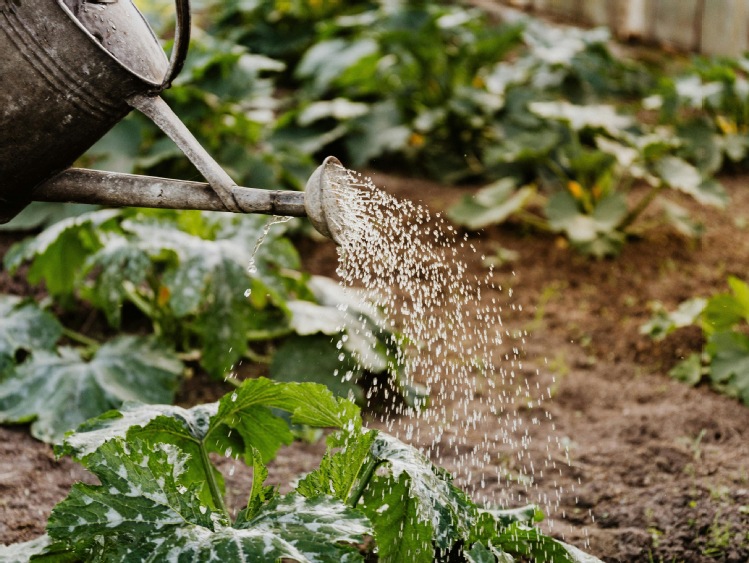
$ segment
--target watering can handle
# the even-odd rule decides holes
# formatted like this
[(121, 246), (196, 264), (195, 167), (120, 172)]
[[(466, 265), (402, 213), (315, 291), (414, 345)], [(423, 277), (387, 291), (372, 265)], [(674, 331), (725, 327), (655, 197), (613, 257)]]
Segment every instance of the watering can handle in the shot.
[(191, 19), (190, 0), (176, 0), (176, 24), (174, 40), (169, 66), (163, 82), (160, 87), (159, 91), (169, 88), (176, 77), (183, 68), (189, 47), (190, 39)]

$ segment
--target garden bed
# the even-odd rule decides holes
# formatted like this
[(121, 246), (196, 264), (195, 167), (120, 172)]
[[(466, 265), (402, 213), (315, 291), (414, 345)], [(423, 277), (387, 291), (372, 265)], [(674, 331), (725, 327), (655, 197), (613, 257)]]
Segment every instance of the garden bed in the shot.
[[(497, 278), (506, 289), (512, 287), (518, 311), (506, 309), (505, 324), (530, 331), (523, 350), (523, 374), (552, 389), (552, 398), (542, 406), (552, 415), (555, 430), (547, 423), (532, 427), (531, 459), (545, 460), (548, 433), (568, 444), (570, 461), (559, 476), (538, 478), (530, 494), (518, 485), (517, 497), (554, 496), (559, 486), (564, 491), (559, 509), (551, 516), (551, 533), (608, 561), (746, 561), (749, 557), (749, 409), (705, 387), (694, 389), (668, 378), (667, 371), (680, 359), (701, 347), (700, 333), (684, 328), (657, 343), (640, 334), (639, 327), (650, 318), (649, 301), (659, 300), (671, 309), (687, 298), (724, 291), (727, 275), (746, 276), (749, 246), (745, 223), (749, 216), (749, 194), (746, 177), (723, 178), (731, 197), (731, 215), (682, 201), (708, 228), (700, 244), (684, 240), (664, 226), (629, 244), (617, 259), (596, 261), (579, 255), (562, 242), (527, 233), (510, 225), (490, 229), (472, 238), (479, 252), (466, 257), (471, 273), (484, 272), (479, 255), (493, 255), (498, 246), (517, 253), (517, 258), (498, 267)], [(56, 461), (50, 447), (31, 438), (26, 427), (0, 427), (0, 543), (29, 540), (41, 534), (52, 506), (64, 497), (73, 481), (86, 478), (85, 471), (66, 459)], [(462, 195), (461, 191), (425, 181), (375, 173), (375, 183), (396, 195), (420, 201), (433, 210), (443, 210)], [(297, 444), (283, 451), (272, 467), (271, 481), (285, 484), (317, 465), (325, 444)], [(300, 247), (307, 271), (335, 276), (336, 254), (333, 243), (301, 240)], [(178, 401), (185, 406), (214, 400), (227, 389), (199, 373), (184, 385)], [(227, 477), (227, 495), (235, 507), (241, 505), (250, 476), (244, 468)], [(16, 277), (0, 271), (0, 291), (27, 294), (30, 290)], [(2, 234), (0, 255), (17, 237)], [(492, 428), (477, 428), (469, 440), (476, 442)], [(539, 416), (540, 408), (521, 411), (528, 420)], [(456, 470), (449, 458), (443, 459), (447, 469)], [(510, 459), (513, 452), (496, 452)]]

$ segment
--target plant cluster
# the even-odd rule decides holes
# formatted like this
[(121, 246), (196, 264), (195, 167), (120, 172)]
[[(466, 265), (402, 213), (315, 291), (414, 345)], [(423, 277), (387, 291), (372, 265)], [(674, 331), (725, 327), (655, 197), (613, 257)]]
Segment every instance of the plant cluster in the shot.
[[(715, 94), (714, 82), (694, 87), (695, 77), (657, 81), (645, 67), (614, 56), (608, 48), (609, 33), (552, 27), (530, 20), (501, 25), (477, 9), (424, 2), (357, 1), (304, 3), (271, 1), (227, 2), (204, 0), (196, 4), (200, 23), (185, 71), (166, 96), (195, 133), (239, 182), (268, 187), (301, 187), (315, 159), (333, 151), (354, 168), (374, 162), (405, 165), (446, 182), (491, 181), (474, 197), (467, 197), (449, 213), (454, 221), (472, 230), (513, 217), (537, 228), (562, 234), (580, 251), (596, 256), (616, 255), (629, 235), (637, 232), (636, 219), (664, 189), (687, 193), (703, 204), (723, 206), (727, 198), (712, 175), (721, 168), (724, 153), (733, 161), (745, 158), (743, 133), (716, 139), (715, 131), (743, 128), (743, 78), (728, 79), (728, 69), (694, 65), (705, 81), (718, 75), (724, 88), (711, 118), (703, 111), (709, 91)], [(134, 117), (88, 155), (111, 166), (107, 152), (116, 150), (120, 165), (154, 173), (181, 175), (189, 173), (173, 146), (145, 121)], [(662, 197), (662, 218), (688, 237), (699, 237), (703, 229), (680, 207)], [(662, 107), (660, 127), (641, 121), (645, 108)], [(674, 116), (690, 103), (696, 119), (684, 121)], [(633, 185), (649, 186), (636, 200), (626, 197)], [(613, 105), (632, 108), (628, 114), (619, 114)], [(162, 0), (150, 0), (151, 10), (162, 6)]]
[(736, 277), (731, 277), (727, 280), (732, 293), (720, 293), (707, 298), (694, 298), (681, 303), (676, 310), (669, 312), (658, 302), (654, 306), (656, 310), (651, 320), (641, 327), (641, 332), (657, 340), (661, 340), (677, 329), (693, 325), (701, 327), (706, 344), (701, 352), (695, 352), (677, 364), (670, 372), (671, 376), (694, 386), (707, 379), (715, 389), (739, 399), (749, 407), (749, 284)]
[[(332, 280), (300, 273), (300, 257), (288, 238), (283, 236), (287, 223), (271, 229), (267, 219), (255, 216), (154, 210), (99, 210), (64, 220), (9, 249), (3, 264), (11, 272), (26, 264), (29, 283), (44, 282), (48, 295), (64, 311), (81, 304), (102, 315), (115, 335), (104, 343), (62, 326), (53, 315), (30, 302), (6, 295), (0, 299), (0, 422), (23, 423), (35, 420), (32, 431), (37, 438), (53, 442), (83, 421), (129, 400), (169, 403), (185, 368), (182, 360), (196, 362), (213, 377), (222, 378), (242, 359), (268, 364), (269, 375), (282, 380), (324, 382), (340, 395), (363, 399), (361, 379), (365, 373), (380, 374), (381, 381), (390, 383), (399, 398), (416, 405), (424, 396), (398, 379), (397, 340), (377, 311), (355, 290), (345, 292)], [(61, 336), (81, 346), (58, 346)]]
[[(374, 552), (381, 562), (414, 561), (510, 562), (517, 557), (550, 563), (594, 562), (599, 560), (543, 534), (533, 525), (543, 517), (535, 507), (507, 510), (480, 508), (452, 484), (450, 476), (412, 447), (383, 432), (364, 428), (357, 407), (350, 401), (334, 397), (323, 385), (249, 380), (217, 402), (189, 408), (131, 403), (85, 423), (76, 431), (68, 434), (56, 453), (70, 455), (98, 477), (100, 485), (77, 484), (50, 514), (46, 535), (27, 543), (0, 547), (0, 561), (139, 561), (184, 560), (338, 562), (362, 561)], [(320, 464), (285, 495), (265, 483), (268, 473), (266, 466), (282, 445), (292, 442), (289, 422), (315, 427), (338, 429), (329, 438), (329, 448)], [(223, 497), (223, 478), (209, 454), (232, 456), (252, 467), (252, 483), (245, 506), (233, 519)]]

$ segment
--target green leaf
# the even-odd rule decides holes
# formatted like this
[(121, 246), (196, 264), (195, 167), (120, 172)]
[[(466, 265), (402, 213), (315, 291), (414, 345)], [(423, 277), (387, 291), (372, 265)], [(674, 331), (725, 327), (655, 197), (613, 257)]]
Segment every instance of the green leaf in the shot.
[(129, 557), (138, 561), (138, 556), (156, 548), (152, 537), (160, 533), (174, 533), (174, 528), (192, 524), (212, 530), (216, 524), (229, 525), (199, 501), (196, 492), (198, 485), (184, 482), (184, 466), (189, 463), (189, 457), (173, 445), (164, 443), (150, 444), (137, 440), (130, 441), (114, 440), (104, 444), (86, 460), (85, 466), (100, 479), (101, 485), (75, 484), (66, 499), (54, 508), (47, 525), (47, 533), (55, 540), (68, 543), (72, 552), (92, 558), (117, 555), (123, 560)]
[(338, 76), (364, 58), (377, 53), (379, 48), (375, 40), (364, 38), (359, 40), (349, 41), (342, 39), (333, 39), (326, 41), (320, 41), (307, 51), (294, 72), (300, 78), (311, 78), (314, 91), (319, 94), (323, 93)]
[(576, 105), (563, 101), (556, 102), (534, 102), (528, 105), (532, 112), (541, 117), (567, 122), (576, 131), (584, 129), (602, 129), (614, 136), (618, 136), (622, 130), (631, 126), (635, 122), (631, 117), (618, 114), (614, 106), (589, 104), (584, 106)]
[(93, 305), (104, 312), (110, 325), (116, 328), (120, 326), (122, 305), (129, 295), (128, 287), (139, 286), (153, 269), (152, 261), (146, 252), (136, 244), (132, 244), (124, 237), (117, 235), (106, 238), (103, 242), (103, 247), (89, 257), (86, 261), (83, 268), (83, 277), (93, 274), (94, 281), (84, 286), (82, 293)]
[(61, 221), (50, 226), (34, 238), (27, 240), (12, 248), (4, 257), (4, 266), (11, 271), (15, 271), (23, 262), (31, 262), (27, 279), (32, 283), (44, 281), (47, 289), (52, 296), (65, 298), (72, 295), (78, 278), (89, 253), (97, 249), (101, 244), (98, 239), (101, 231), (106, 230), (110, 222), (122, 213), (118, 210), (107, 209), (88, 213)]
[(18, 351), (22, 350), (28, 353), (37, 350), (53, 350), (62, 333), (62, 327), (55, 317), (40, 308), (31, 301), (22, 299), (16, 296), (0, 294), (0, 381), (14, 362)]
[(692, 353), (687, 358), (680, 362), (669, 371), (670, 376), (691, 386), (695, 386), (699, 384), (702, 379), (703, 374), (703, 370), (701, 354), (697, 353)]
[(713, 296), (708, 300), (703, 313), (702, 326), (706, 334), (710, 334), (730, 330), (740, 323), (744, 322), (749, 311), (744, 305), (736, 296), (728, 294), (718, 294)]
[(223, 515), (202, 504), (197, 494), (197, 485), (184, 481), (184, 468), (191, 460), (175, 446), (168, 444), (147, 444), (139, 440), (112, 440), (86, 459), (86, 466), (99, 478), (101, 486), (76, 484), (68, 497), (53, 510), (46, 530), (51, 537), (67, 544), (69, 550), (86, 560), (150, 561), (173, 560), (206, 561), (215, 558), (222, 561), (262, 561), (286, 559), (302, 562), (362, 561), (361, 556), (349, 544), (361, 543), (365, 534), (371, 533), (371, 526), (362, 514), (326, 496), (309, 499), (293, 494), (278, 498), (263, 506), (256, 516), (232, 528)]
[[(465, 555), (468, 563), (498, 563), (494, 553), (488, 549), (481, 543), (477, 542), (471, 548)], [(505, 554), (504, 557), (499, 559), (499, 563), (513, 563), (514, 559), (512, 557)]]
[(291, 413), (295, 423), (313, 426), (342, 428), (352, 424), (355, 428), (361, 424), (357, 407), (348, 401), (336, 399), (328, 389), (321, 385), (290, 383), (279, 383), (262, 378), (247, 380), (237, 389), (216, 403), (201, 405), (188, 409), (175, 406), (126, 404), (119, 412), (108, 413), (83, 425), (77, 432), (66, 437), (61, 451), (80, 459), (90, 454), (109, 440), (121, 437), (136, 437), (155, 443), (162, 438), (186, 451), (191, 451), (191, 444), (204, 444), (208, 450), (224, 454), (231, 446), (233, 454), (246, 456), (248, 463), (255, 459), (252, 447), (259, 452), (261, 459), (267, 460), (273, 457), (280, 446), (291, 442), (293, 437), (286, 422), (271, 411), (274, 407)]
[[(375, 459), (387, 463), (391, 476), (390, 482), (396, 490), (404, 486), (406, 493), (390, 493), (395, 496), (403, 496), (402, 502), (414, 505), (401, 515), (409, 520), (413, 513), (418, 514), (419, 525), (413, 531), (421, 534), (424, 530), (423, 525), (431, 526), (430, 537), (438, 548), (448, 549), (456, 542), (468, 537), (473, 520), (472, 505), (463, 492), (453, 485), (451, 476), (445, 471), (435, 466), (422, 454), (414, 448), (384, 433), (379, 433), (372, 445), (371, 454)], [(378, 502), (374, 493), (367, 492), (365, 498), (370, 504)], [(377, 524), (371, 512), (367, 512), (377, 528)], [(424, 538), (413, 538), (416, 543), (424, 542)]]
[(711, 358), (709, 372), (712, 382), (721, 389), (739, 398), (744, 404), (749, 405), (749, 336), (738, 332), (719, 332), (712, 335), (709, 340), (706, 349)]
[(665, 156), (657, 163), (655, 168), (656, 172), (666, 185), (690, 195), (700, 203), (720, 207), (726, 206), (727, 198), (724, 189), (716, 181), (704, 181), (699, 171), (685, 160), (674, 156)]
[[(264, 484), (268, 476), (268, 471), (266, 466), (262, 463), (260, 453), (253, 448), (252, 453), (253, 463), (252, 461), (253, 473), (252, 486), (250, 492), (246, 509), (241, 513), (242, 520), (246, 521), (256, 516), (264, 506), (274, 498), (276, 494), (276, 488), (272, 486), (265, 486)], [(234, 527), (240, 527), (238, 524)]]
[(448, 210), (447, 215), (451, 220), (472, 230), (477, 230), (492, 224), (497, 224), (504, 221), (517, 211), (522, 208), (535, 193), (535, 188), (528, 186), (518, 189), (516, 181), (511, 178), (504, 178), (482, 189), (473, 196), (465, 196), (459, 203)]
[(307, 382), (324, 384), (339, 397), (361, 397), (362, 391), (357, 382), (361, 375), (361, 370), (350, 354), (337, 348), (334, 339), (323, 334), (310, 336), (294, 336), (287, 338), (274, 355), (270, 367), (270, 375), (274, 380), (286, 382)]
[(545, 210), (550, 226), (555, 231), (564, 232), (571, 242), (575, 246), (583, 252), (598, 257), (617, 254), (624, 242), (626, 236), (617, 229), (627, 213), (627, 205), (623, 195), (615, 192), (601, 199), (593, 211), (592, 215), (586, 215), (579, 210), (577, 202), (572, 195), (565, 191), (556, 193), (550, 197)]
[(415, 563), (432, 563), (434, 559), (434, 549), (432, 539), (436, 531), (433, 522), (425, 515), (420, 512), (422, 501), (411, 493), (411, 480), (406, 473), (391, 477), (373, 477), (365, 493), (363, 509), (373, 524), (378, 553), (378, 560), (384, 563), (398, 563), (404, 561), (411, 561)]
[(372, 476), (361, 473), (371, 459), (370, 450), (378, 432), (371, 430), (345, 440), (341, 449), (334, 452), (330, 447), (322, 459), (319, 467), (310, 473), (300, 481), (297, 487), (297, 492), (308, 498), (323, 494), (332, 496), (350, 505), (356, 499), (351, 497), (357, 495), (357, 490), (367, 485), (366, 479)]
[(548, 563), (601, 563), (599, 559), (583, 552), (563, 542), (544, 535), (536, 528), (532, 528), (519, 523), (513, 523), (500, 532), (492, 541), (492, 545), (513, 555), (533, 558), (533, 560)]
[(660, 204), (664, 211), (664, 216), (667, 222), (671, 224), (678, 232), (687, 237), (693, 239), (699, 239), (704, 235), (705, 227), (703, 223), (693, 220), (686, 209), (672, 202), (661, 200)]
[(89, 361), (84, 360), (76, 350), (62, 347), (57, 354), (42, 350), (36, 351), (28, 361), (15, 368), (0, 384), (0, 421), (7, 423), (32, 423), (31, 430), (34, 437), (47, 442), (58, 442), (66, 432), (73, 429), (86, 420), (132, 400), (155, 403), (171, 402), (183, 369), (182, 363), (169, 351), (152, 339), (124, 336), (103, 344)]
[(707, 300), (700, 298), (694, 298), (689, 300), (682, 302), (675, 311), (671, 312), (666, 311), (662, 304), (658, 302), (653, 303), (654, 313), (650, 320), (640, 327), (640, 333), (648, 335), (655, 340), (661, 340), (679, 328), (690, 326), (698, 322), (707, 304)]

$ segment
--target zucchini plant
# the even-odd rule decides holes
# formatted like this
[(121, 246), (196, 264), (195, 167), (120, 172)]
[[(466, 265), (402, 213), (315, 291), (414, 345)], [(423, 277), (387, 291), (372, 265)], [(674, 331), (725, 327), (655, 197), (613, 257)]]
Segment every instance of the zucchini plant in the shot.
[[(231, 378), (233, 366), (242, 361), (266, 364), (265, 373), (286, 381), (325, 382), (340, 395), (363, 399), (364, 374), (375, 374), (412, 407), (422, 403), (426, 397), (419, 387), (405, 383), (396, 360), (398, 339), (381, 315), (354, 289), (343, 291), (334, 280), (300, 273), (300, 257), (285, 234), (289, 224), (270, 226), (266, 218), (223, 214), (146, 210), (99, 210), (64, 220), (11, 248), (4, 258), (5, 267), (13, 272), (25, 264), (30, 283), (43, 283), (52, 300), (62, 309), (84, 307), (103, 316), (116, 336), (104, 342), (62, 326), (51, 314), (11, 296), (2, 299), (4, 317), (0, 324), (0, 423), (23, 423), (35, 420), (32, 430), (37, 438), (53, 442), (84, 420), (133, 398), (145, 402), (170, 402), (184, 368), (183, 361), (198, 362), (203, 369), (218, 379)], [(62, 336), (80, 347), (56, 346)], [(76, 385), (67, 376), (74, 372), (81, 375)]]
[[(26, 543), (0, 547), (0, 561), (100, 561), (221, 560), (322, 562), (361, 561), (376, 555), (378, 561), (431, 563), (439, 560), (508, 562), (520, 558), (546, 562), (591, 562), (599, 560), (544, 534), (533, 525), (542, 516), (534, 506), (511, 510), (480, 508), (452, 484), (450, 475), (430, 463), (420, 452), (381, 431), (364, 428), (357, 406), (317, 384), (280, 383), (262, 379), (248, 380), (216, 403), (187, 408), (131, 403), (89, 421), (67, 436), (56, 453), (73, 457), (99, 478), (99, 485), (75, 484), (67, 497), (52, 510), (44, 537)], [(267, 465), (281, 445), (290, 443), (292, 434), (282, 412), (288, 413), (293, 423), (337, 430), (329, 436), (329, 448), (321, 462), (286, 495), (266, 483)], [(223, 478), (210, 459), (210, 453), (239, 457), (253, 468), (253, 479), (245, 507), (232, 519), (223, 499)]]
[(728, 284), (732, 293), (720, 293), (707, 298), (694, 298), (681, 303), (676, 310), (669, 312), (660, 304), (656, 303), (653, 317), (641, 327), (641, 332), (657, 340), (661, 340), (679, 328), (694, 325), (701, 327), (706, 343), (703, 352), (694, 352), (680, 362), (670, 371), (670, 375), (691, 385), (697, 385), (706, 378), (715, 389), (739, 399), (749, 407), (749, 284), (736, 277), (728, 277)]

